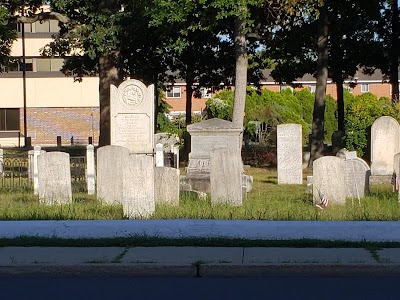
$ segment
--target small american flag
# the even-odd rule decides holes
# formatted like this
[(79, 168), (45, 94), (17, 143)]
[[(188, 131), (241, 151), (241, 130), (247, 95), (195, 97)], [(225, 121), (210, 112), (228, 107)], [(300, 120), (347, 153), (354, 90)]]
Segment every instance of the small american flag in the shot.
[(395, 169), (392, 174), (391, 181), (391, 185), (393, 186), (393, 190), (396, 191), (400, 190), (399, 189), (399, 178), (398, 180), (397, 175)]
[(324, 209), (324, 208), (328, 207), (329, 202), (328, 198), (326, 198), (322, 192), (317, 188), (317, 189), (319, 195), (320, 201), (317, 205), (316, 203), (316, 207), (320, 209)]

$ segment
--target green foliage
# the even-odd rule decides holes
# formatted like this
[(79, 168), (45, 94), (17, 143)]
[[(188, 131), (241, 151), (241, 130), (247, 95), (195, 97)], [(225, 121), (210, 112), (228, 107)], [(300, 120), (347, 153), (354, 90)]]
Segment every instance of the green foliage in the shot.
[(389, 98), (383, 97), (379, 99), (374, 95), (370, 93), (366, 93), (352, 98), (350, 96), (347, 100), (346, 107), (345, 122), (346, 138), (345, 136), (346, 147), (348, 150), (357, 151), (359, 156), (362, 156), (366, 153), (368, 144), (368, 132), (370, 127), (376, 119), (384, 115), (391, 116), (399, 120), (398, 110), (392, 107)]

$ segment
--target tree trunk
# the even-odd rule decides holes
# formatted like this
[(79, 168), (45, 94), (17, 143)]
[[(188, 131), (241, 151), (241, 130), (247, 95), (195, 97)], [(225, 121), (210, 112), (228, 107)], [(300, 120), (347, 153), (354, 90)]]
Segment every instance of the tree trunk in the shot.
[[(244, 112), (245, 108), (246, 93), (247, 83), (247, 72), (248, 62), (245, 33), (246, 21), (245, 19), (236, 18), (234, 24), (235, 51), (236, 66), (235, 73), (235, 90), (233, 111), (233, 115), (232, 120), (234, 124), (243, 129)], [(242, 9), (246, 9), (245, 7)]]
[(338, 130), (343, 132), (344, 133), (345, 132), (344, 119), (344, 99), (343, 84), (343, 80), (341, 77), (336, 81), (337, 97), (337, 103), (338, 123)]
[(318, 48), (317, 71), (317, 75), (315, 99), (314, 106), (311, 139), (311, 151), (310, 155), (309, 168), (312, 168), (313, 161), (322, 156), (323, 156), (324, 144), (323, 145), (324, 137), (324, 117), (325, 111), (326, 89), (328, 74), (328, 24), (328, 18), (325, 5), (320, 10), (319, 30), (317, 46)]
[(188, 125), (192, 123), (192, 104), (193, 86), (194, 80), (193, 76), (193, 72), (191, 70), (187, 70), (186, 75), (186, 117), (185, 122), (186, 120), (186, 125)]
[(110, 145), (111, 140), (110, 139), (110, 85), (112, 84), (118, 87), (118, 86), (122, 81), (122, 75), (120, 65), (120, 51), (113, 51), (111, 54), (107, 55), (104, 54), (99, 56), (99, 87), (100, 109), (100, 129), (99, 146)]
[(398, 74), (399, 54), (400, 49), (399, 36), (399, 15), (398, 0), (394, 0), (392, 9), (393, 13), (392, 20), (392, 43), (391, 56), (390, 75), (390, 79), (392, 87), (392, 104), (394, 105), (398, 103), (399, 99), (399, 78)]

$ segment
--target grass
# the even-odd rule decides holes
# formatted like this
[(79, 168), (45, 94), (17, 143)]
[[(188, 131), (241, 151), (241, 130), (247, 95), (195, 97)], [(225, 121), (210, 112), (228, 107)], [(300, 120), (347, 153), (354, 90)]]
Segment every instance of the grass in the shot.
[[(331, 205), (325, 210), (316, 209), (313, 204), (312, 197), (305, 193), (306, 185), (277, 185), (277, 170), (262, 168), (250, 168), (245, 172), (254, 177), (253, 189), (240, 207), (225, 205), (212, 206), (210, 199), (201, 200), (186, 196), (181, 197), (179, 207), (164, 205), (157, 205), (153, 219), (175, 219), (179, 218), (202, 219), (247, 220), (344, 220), (367, 221), (375, 220), (384, 221), (400, 221), (400, 204), (397, 197), (397, 193), (392, 193), (390, 185), (372, 186), (370, 194), (362, 199), (360, 206), (357, 200), (348, 199), (345, 205)], [(0, 220), (107, 220), (124, 219), (122, 207), (118, 205), (108, 205), (102, 203), (94, 197), (84, 194), (74, 193), (73, 204), (48, 206), (40, 204), (38, 198), (29, 191), (25, 192), (3, 191), (0, 195)]]

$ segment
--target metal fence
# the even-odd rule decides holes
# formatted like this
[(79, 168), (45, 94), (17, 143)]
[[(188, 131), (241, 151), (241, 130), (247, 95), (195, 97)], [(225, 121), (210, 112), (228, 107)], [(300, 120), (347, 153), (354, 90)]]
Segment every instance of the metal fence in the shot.
[[(33, 191), (33, 154), (29, 154), (28, 156), (24, 156), (12, 154), (6, 154), (1, 157), (0, 155), (0, 191)], [(77, 156), (75, 157), (70, 157), (72, 191), (75, 193), (83, 193), (87, 192), (86, 169), (86, 156)]]

